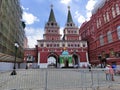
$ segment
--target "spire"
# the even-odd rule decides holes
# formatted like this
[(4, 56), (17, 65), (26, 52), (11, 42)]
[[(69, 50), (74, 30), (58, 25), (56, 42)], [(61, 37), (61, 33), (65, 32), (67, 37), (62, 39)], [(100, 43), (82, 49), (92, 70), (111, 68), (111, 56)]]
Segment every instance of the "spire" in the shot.
[(53, 5), (51, 5), (51, 9), (49, 19), (48, 23), (49, 22), (52, 22), (50, 21), (55, 22), (56, 22), (56, 21), (53, 10)]
[(72, 22), (73, 22), (70, 10), (70, 6), (68, 6), (68, 12), (67, 23)]

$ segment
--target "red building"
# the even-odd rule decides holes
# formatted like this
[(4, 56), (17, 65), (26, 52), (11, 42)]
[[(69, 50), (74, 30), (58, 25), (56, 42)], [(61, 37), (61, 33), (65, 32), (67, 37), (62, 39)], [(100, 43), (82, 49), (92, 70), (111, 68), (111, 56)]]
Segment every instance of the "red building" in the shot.
[(91, 64), (100, 64), (104, 66), (108, 63), (111, 64), (115, 63), (116, 64), (120, 64), (120, 0), (104, 0), (93, 10), (91, 18), (88, 22), (84, 22), (80, 28), (80, 33), (82, 40), (87, 40), (88, 44), (89, 51), (89, 59)]
[[(60, 67), (60, 56), (65, 49), (69, 55), (72, 55), (72, 61), (73, 61), (72, 65), (73, 67), (76, 66), (80, 67), (85, 66), (89, 63), (88, 58), (87, 46), (87, 42), (86, 41), (82, 41), (80, 36), (79, 34), (79, 30), (77, 26), (75, 26), (74, 21), (73, 23), (72, 16), (70, 11), (70, 7), (68, 7), (68, 11), (67, 22), (65, 25), (64, 31), (64, 35), (61, 39), (60, 28), (56, 20), (54, 14), (53, 7), (51, 4), (51, 9), (48, 21), (45, 25), (43, 39), (41, 40), (37, 40), (37, 44), (38, 43), (36, 48), (32, 50), (33, 49), (25, 49), (25, 55), (24, 53), (25, 58), (25, 62), (26, 61), (30, 61), (28, 57), (28, 56), (30, 55), (34, 57), (35, 57), (35, 61), (37, 61), (39, 67), (42, 68), (47, 68), (49, 65), (54, 64), (56, 68), (57, 67)], [(64, 62), (67, 63), (67, 61)], [(67, 65), (68, 67), (70, 66), (68, 65)], [(26, 59), (28, 58), (28, 60)]]
[(24, 51), (25, 49), (24, 56), (24, 62), (29, 62), (27, 63), (31, 62), (29, 63), (37, 62), (37, 47), (35, 48), (25, 48)]

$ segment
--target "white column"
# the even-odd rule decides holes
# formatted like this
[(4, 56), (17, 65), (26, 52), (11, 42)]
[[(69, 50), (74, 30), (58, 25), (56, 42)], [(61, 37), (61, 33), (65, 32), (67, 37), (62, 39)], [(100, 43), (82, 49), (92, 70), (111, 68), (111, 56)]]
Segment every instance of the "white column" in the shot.
[(88, 56), (88, 52), (86, 52), (86, 55), (87, 63), (89, 63)]
[(43, 43), (44, 47), (46, 47), (46, 42)]
[(40, 51), (38, 51), (38, 65), (40, 65)]

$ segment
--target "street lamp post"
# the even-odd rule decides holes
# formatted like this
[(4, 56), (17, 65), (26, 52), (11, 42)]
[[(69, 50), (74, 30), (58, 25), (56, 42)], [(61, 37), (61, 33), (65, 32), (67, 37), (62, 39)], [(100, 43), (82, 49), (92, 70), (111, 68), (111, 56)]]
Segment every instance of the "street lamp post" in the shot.
[(16, 71), (16, 60), (17, 50), (19, 46), (17, 42), (14, 43), (15, 49), (15, 58), (14, 63), (13, 70), (11, 74), (12, 75), (16, 75), (17, 74)]
[(27, 54), (26, 63), (26, 68), (24, 69), (28, 69), (28, 67), (27, 63), (29, 60), (29, 54)]

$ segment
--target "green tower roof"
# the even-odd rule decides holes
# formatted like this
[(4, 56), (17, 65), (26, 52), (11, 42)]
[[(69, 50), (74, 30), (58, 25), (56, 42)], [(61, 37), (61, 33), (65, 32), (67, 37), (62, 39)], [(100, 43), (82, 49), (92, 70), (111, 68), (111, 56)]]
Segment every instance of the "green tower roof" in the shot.
[(73, 22), (70, 10), (70, 6), (68, 6), (68, 14), (67, 19), (67, 23), (72, 22)]
[(48, 22), (56, 22), (55, 15), (54, 17), (53, 5), (51, 5), (51, 9), (49, 18)]

